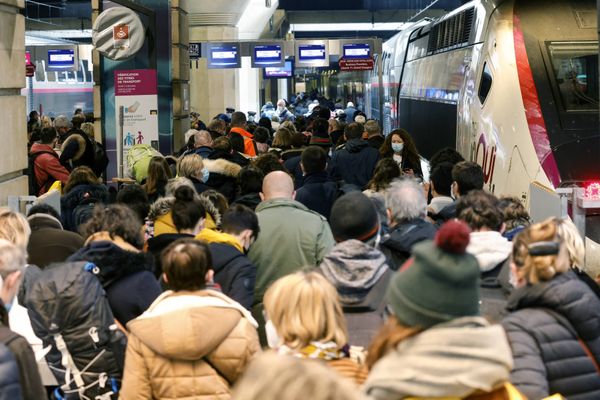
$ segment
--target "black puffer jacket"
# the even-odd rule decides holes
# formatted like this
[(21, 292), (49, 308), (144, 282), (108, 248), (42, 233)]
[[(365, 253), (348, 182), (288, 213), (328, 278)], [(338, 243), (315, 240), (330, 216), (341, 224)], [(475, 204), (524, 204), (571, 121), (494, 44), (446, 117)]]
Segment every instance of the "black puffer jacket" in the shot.
[(309, 209), (322, 215), (329, 220), (331, 209), (338, 196), (338, 188), (336, 183), (329, 178), (327, 172), (323, 171), (304, 176), (303, 185), (297, 189), (295, 200), (303, 204)]
[(371, 147), (367, 141), (360, 139), (352, 139), (347, 142), (344, 148), (334, 152), (331, 162), (331, 177), (336, 180), (342, 180), (349, 184), (354, 184), (363, 190), (373, 175), (375, 167), (380, 158), (379, 151)]
[(78, 231), (73, 213), (76, 207), (84, 202), (90, 202), (107, 204), (108, 200), (108, 191), (105, 185), (97, 184), (90, 185), (84, 184), (76, 186), (63, 196), (61, 198), (61, 216), (64, 229), (76, 232)]
[(17, 363), (11, 351), (4, 345), (0, 343), (0, 400), (18, 400), (23, 399), (19, 377), (19, 371)]
[(218, 243), (211, 243), (209, 246), (213, 262), (214, 278), (215, 283), (219, 284), (223, 293), (239, 303), (246, 308), (250, 310), (252, 307), (254, 299), (254, 288), (256, 277), (256, 266), (243, 254), (234, 247), (226, 244)]
[[(600, 399), (600, 371), (597, 371), (591, 356), (595, 359), (596, 363), (600, 362), (600, 300), (585, 283), (578, 278), (572, 271), (558, 275), (549, 282), (524, 287), (514, 291), (509, 300), (508, 307), (512, 313), (503, 320), (502, 324), (507, 332), (514, 356), (514, 368), (511, 374), (511, 382), (530, 400), (541, 399), (551, 394), (559, 393), (570, 400), (585, 400)], [(585, 349), (578, 339), (584, 342), (591, 354), (587, 355)]]
[(386, 256), (388, 260), (388, 264), (392, 270), (398, 270), (402, 265), (412, 254), (412, 247), (416, 244), (424, 240), (433, 240), (436, 230), (432, 224), (422, 219), (416, 219), (404, 222), (393, 227), (389, 235), (385, 237), (380, 246), (381, 250)]

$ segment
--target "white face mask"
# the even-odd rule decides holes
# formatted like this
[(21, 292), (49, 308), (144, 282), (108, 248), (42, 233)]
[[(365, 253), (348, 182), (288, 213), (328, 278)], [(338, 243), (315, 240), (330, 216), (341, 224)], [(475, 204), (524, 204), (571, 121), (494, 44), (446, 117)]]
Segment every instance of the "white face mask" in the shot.
[(283, 343), (281, 339), (278, 335), (276, 330), (273, 324), (270, 320), (267, 320), (265, 326), (265, 330), (267, 338), (267, 342), (270, 349), (276, 349), (280, 347)]

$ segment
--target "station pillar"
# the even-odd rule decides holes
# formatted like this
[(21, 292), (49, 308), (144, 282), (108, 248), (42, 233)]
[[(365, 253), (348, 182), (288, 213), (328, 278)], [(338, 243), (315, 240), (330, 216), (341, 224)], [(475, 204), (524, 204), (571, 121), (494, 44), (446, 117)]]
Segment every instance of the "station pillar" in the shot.
[(8, 195), (26, 195), (28, 191), (28, 177), (22, 173), (27, 167), (26, 103), (25, 97), (21, 95), (21, 90), (25, 85), (25, 17), (19, 13), (24, 7), (24, 0), (0, 0), (0, 72), (0, 117), (3, 125), (2, 146), (0, 146), (0, 157), (2, 161), (0, 165), (0, 205), (7, 205)]

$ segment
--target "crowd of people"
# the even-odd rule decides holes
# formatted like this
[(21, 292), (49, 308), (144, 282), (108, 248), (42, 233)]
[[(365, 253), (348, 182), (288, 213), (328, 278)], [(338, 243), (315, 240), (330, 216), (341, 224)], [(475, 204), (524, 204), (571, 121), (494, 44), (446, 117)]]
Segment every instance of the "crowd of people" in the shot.
[(52, 127), (31, 121), (30, 154), (45, 151), (29, 163), (37, 194), (43, 194), (57, 181), (61, 182), (61, 209), (45, 204), (33, 205), (26, 215), (0, 208), (0, 399), (375, 399), (542, 399), (556, 393), (574, 400), (600, 399), (600, 290), (595, 272), (586, 267), (584, 243), (571, 221), (555, 218), (533, 224), (519, 199), (497, 196), (485, 191), (482, 167), (445, 148), (424, 163), (409, 133), (399, 128), (384, 138), (376, 121), (338, 118), (327, 106), (314, 105), (309, 116), (290, 118), (274, 129), (268, 117), (251, 124), (244, 113), (232, 111), (228, 122), (219, 115), (207, 125), (196, 118), (183, 146), (175, 155), (149, 153), (130, 166), (138, 183), (109, 188), (102, 180), (102, 152), (77, 113), (71, 121), (57, 116)]

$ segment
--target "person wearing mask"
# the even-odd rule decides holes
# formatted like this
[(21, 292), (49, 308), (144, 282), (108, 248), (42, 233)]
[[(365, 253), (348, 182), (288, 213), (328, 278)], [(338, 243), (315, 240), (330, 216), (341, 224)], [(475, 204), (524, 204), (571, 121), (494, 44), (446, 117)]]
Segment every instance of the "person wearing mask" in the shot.
[[(455, 164), (452, 169), (451, 197), (458, 199), (473, 190), (482, 190), (484, 183), (484, 176), (482, 168), (477, 163), (468, 161), (462, 161)], [(440, 224), (453, 218), (456, 218), (457, 199), (455, 201), (441, 209), (438, 213), (431, 216), (436, 222), (436, 224)]]
[(276, 114), (280, 121), (281, 122), (289, 121), (294, 122), (294, 115), (287, 109), (286, 105), (286, 101), (283, 99), (279, 99), (277, 102), (277, 107)]
[(260, 349), (255, 327), (256, 323), (248, 311), (226, 296), (214, 290), (205, 290), (213, 277), (211, 254), (206, 244), (192, 239), (181, 239), (168, 246), (162, 255), (163, 279), (171, 289), (157, 298), (143, 314), (128, 324), (129, 333), (125, 362), (123, 385), (118, 397), (123, 400), (142, 399), (189, 399), (193, 398), (226, 399), (231, 398), (231, 388), (240, 377), (246, 366)]
[(247, 121), (246, 119), (246, 115), (242, 112), (237, 111), (232, 114), (231, 121), (231, 127), (230, 132), (236, 133), (242, 136), (244, 142), (243, 153), (250, 157), (254, 157), (257, 155), (255, 145), (252, 134), (246, 130), (247, 126), (246, 125)]
[(206, 183), (210, 177), (210, 173), (204, 165), (202, 157), (196, 154), (190, 154), (179, 159), (177, 163), (177, 177), (184, 177), (190, 180), (193, 184), (196, 192), (199, 194), (211, 188)]
[(404, 174), (423, 179), (423, 169), (422, 171), (420, 156), (412, 138), (409, 133), (402, 129), (395, 129), (387, 136), (379, 151), (380, 151), (382, 158), (393, 158), (399, 165)]
[(29, 155), (30, 159), (33, 159), (33, 171), (34, 175), (29, 179), (35, 179), (35, 185), (38, 190), (35, 195), (40, 196), (48, 191), (51, 185), (56, 181), (60, 181), (63, 186), (67, 184), (69, 177), (69, 171), (60, 163), (58, 154), (54, 150), (58, 137), (57, 130), (53, 127), (41, 129), (40, 139), (40, 143), (33, 143)]
[(436, 215), (445, 207), (453, 203), (451, 191), (452, 181), (452, 174), (453, 164), (447, 162), (443, 162), (436, 165), (432, 170), (430, 176), (430, 180), (431, 200), (428, 205), (427, 210), (428, 215)]
[(295, 200), (303, 204), (309, 209), (322, 215), (328, 219), (333, 205), (338, 196), (338, 188), (336, 183), (330, 179), (326, 171), (327, 165), (327, 155), (321, 147), (317, 146), (309, 146), (302, 152), (300, 165), (303, 173), (303, 183), (301, 187), (297, 189)]
[(441, 227), (433, 241), (426, 241), (415, 246), (412, 258), (393, 277), (387, 292), (387, 299), (391, 315), (370, 347), (367, 362), (371, 369), (363, 391), (367, 398), (373, 400), (383, 400), (413, 398), (420, 399), (444, 398), (453, 399), (505, 399), (524, 400), (509, 383), (510, 371), (513, 365), (510, 347), (504, 331), (500, 325), (492, 325), (479, 314), (478, 282), (480, 273), (477, 260), (465, 251), (469, 242), (469, 228), (461, 221), (450, 221)]

